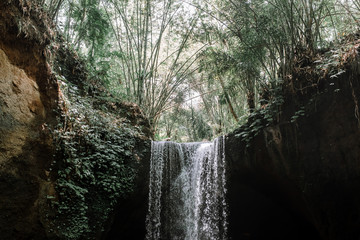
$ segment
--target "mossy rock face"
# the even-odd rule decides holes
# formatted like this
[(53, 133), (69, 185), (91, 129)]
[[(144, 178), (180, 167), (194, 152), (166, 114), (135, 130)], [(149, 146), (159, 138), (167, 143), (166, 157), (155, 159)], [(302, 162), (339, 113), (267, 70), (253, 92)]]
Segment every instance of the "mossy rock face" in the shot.
[(88, 79), (85, 66), (74, 51), (69, 50), (61, 38), (57, 38), (45, 13), (35, 4), (30, 1), (4, 1), (0, 3), (0, 74), (0, 223), (1, 239), (100, 239), (111, 224), (115, 208), (119, 208), (119, 203), (137, 189), (139, 182), (137, 173), (141, 172), (144, 178), (142, 167), (146, 165), (148, 134), (150, 134), (149, 124), (136, 105), (119, 102)]

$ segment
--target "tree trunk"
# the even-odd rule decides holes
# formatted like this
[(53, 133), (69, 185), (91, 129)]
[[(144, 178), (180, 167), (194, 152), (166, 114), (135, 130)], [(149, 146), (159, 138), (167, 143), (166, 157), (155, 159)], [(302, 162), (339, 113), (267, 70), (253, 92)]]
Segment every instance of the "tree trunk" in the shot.
[(235, 112), (229, 97), (225, 88), (225, 86), (222, 78), (218, 75), (219, 80), (223, 91), (224, 93), (224, 95), (228, 104), (229, 109), (232, 115), (236, 121), (237, 123), (238, 121), (238, 117), (236, 113)]
[(247, 96), (247, 102), (249, 109), (250, 113), (253, 113), (255, 108), (255, 96), (254, 92), (252, 92), (248, 91)]

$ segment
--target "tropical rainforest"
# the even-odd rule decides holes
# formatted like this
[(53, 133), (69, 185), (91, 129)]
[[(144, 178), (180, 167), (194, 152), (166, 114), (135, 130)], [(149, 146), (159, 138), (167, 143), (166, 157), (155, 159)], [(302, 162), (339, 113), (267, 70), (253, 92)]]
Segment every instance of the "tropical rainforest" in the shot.
[[(85, 0), (77, 1), (55, 0), (37, 1), (46, 11), (64, 38), (86, 63), (91, 79), (102, 84), (110, 92), (112, 97), (138, 104), (149, 121), (157, 139), (171, 139), (177, 141), (189, 141), (208, 140), (232, 130), (244, 122), (253, 111), (272, 102), (282, 104), (275, 94), (281, 87), (284, 79), (289, 78), (297, 63), (317, 58), (319, 53), (339, 43), (343, 36), (353, 33), (358, 29), (358, 16), (360, 5), (359, 1), (319, 0), (265, 1), (261, 0), (237, 1), (171, 1), (105, 1)], [(332, 57), (336, 60), (338, 53), (334, 52)], [(322, 65), (333, 63), (327, 62)]]
[[(220, 239), (311, 239), (352, 240), (360, 238), (360, 114), (359, 110), (360, 92), (359, 50), (360, 46), (360, 0), (77, 0), (0, 0), (0, 239), (144, 239), (146, 235), (145, 225), (148, 205), (150, 177), (156, 176), (150, 164), (157, 156), (151, 148), (155, 142), (208, 142), (222, 135), (221, 151), (225, 189), (222, 198), (227, 201), (228, 216), (228, 236)], [(169, 175), (176, 174), (164, 163)], [(214, 196), (222, 195), (214, 190)]]

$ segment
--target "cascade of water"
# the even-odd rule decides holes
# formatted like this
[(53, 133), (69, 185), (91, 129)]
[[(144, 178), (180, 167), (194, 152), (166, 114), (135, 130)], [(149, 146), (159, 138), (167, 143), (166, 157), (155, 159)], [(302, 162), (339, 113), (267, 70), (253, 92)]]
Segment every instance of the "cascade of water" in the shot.
[(152, 142), (152, 148), (150, 174), (150, 185), (148, 214), (146, 221), (147, 234), (146, 239), (151, 240), (165, 239), (172, 240), (219, 240), (226, 239), (227, 227), (227, 207), (225, 199), (226, 192), (225, 181), (225, 158), (224, 151), (225, 146), (223, 137), (218, 137), (213, 143), (182, 143), (182, 144), (171, 142)]

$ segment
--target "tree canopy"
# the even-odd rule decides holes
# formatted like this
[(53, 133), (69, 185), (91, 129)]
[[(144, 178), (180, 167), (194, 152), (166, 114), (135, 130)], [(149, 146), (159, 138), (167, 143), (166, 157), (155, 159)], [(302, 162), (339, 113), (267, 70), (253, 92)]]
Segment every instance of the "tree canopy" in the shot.
[(179, 141), (192, 141), (207, 140), (229, 131), (240, 124), (254, 111), (270, 100), (272, 90), (280, 87), (284, 79), (291, 77), (293, 69), (301, 57), (306, 55), (310, 58), (339, 41), (343, 35), (357, 31), (359, 26), (360, 0), (336, 0), (190, 0), (186, 1), (172, 0), (37, 0), (44, 7), (64, 37), (85, 60), (92, 78), (106, 87), (116, 98), (137, 103), (148, 118), (156, 134), (157, 139), (168, 138)]

